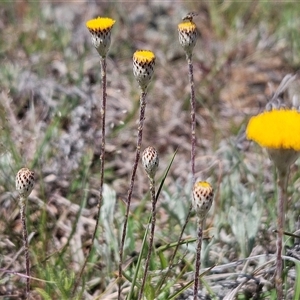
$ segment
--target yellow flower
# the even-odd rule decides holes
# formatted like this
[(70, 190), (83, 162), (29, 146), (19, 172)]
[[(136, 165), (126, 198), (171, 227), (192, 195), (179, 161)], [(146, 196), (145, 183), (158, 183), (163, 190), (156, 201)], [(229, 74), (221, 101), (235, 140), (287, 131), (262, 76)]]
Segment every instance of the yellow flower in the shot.
[(86, 24), (87, 28), (96, 32), (99, 31), (105, 31), (110, 30), (113, 26), (115, 22), (116, 21), (110, 18), (98, 17), (98, 18), (87, 21)]
[(153, 52), (148, 50), (139, 50), (134, 53), (133, 58), (133, 71), (134, 75), (138, 82), (140, 87), (142, 90), (146, 90), (146, 89), (152, 78), (153, 72), (154, 72), (155, 60), (155, 56)]
[(194, 22), (192, 21), (185, 21), (187, 22), (182, 22), (178, 24), (178, 30), (187, 32), (191, 32), (196, 31), (196, 26)]
[(191, 56), (192, 52), (197, 40), (197, 29), (195, 23), (192, 21), (185, 21), (178, 24), (179, 41), (184, 50), (188, 56)]
[(248, 124), (246, 131), (247, 139), (255, 141), (261, 146), (266, 148), (270, 157), (273, 161), (280, 172), (287, 172), (291, 164), (295, 162), (299, 155), (300, 147), (300, 113), (295, 110), (285, 109), (279, 109), (275, 110), (267, 111), (251, 118)]
[(295, 110), (281, 109), (279, 110), (274, 110), (265, 112), (251, 118), (248, 124), (246, 132), (247, 138), (256, 142), (263, 147), (269, 148), (282, 149), (292, 149), (300, 152), (300, 113)]
[(133, 58), (139, 62), (139, 63), (144, 64), (148, 64), (155, 60), (155, 56), (153, 52), (148, 50), (139, 50), (135, 52)]
[(106, 57), (108, 51), (110, 46), (111, 40), (111, 30), (115, 22), (115, 20), (108, 18), (98, 17), (98, 18), (90, 20), (86, 22), (86, 25), (91, 34), (92, 42), (95, 47), (100, 55), (102, 57)]

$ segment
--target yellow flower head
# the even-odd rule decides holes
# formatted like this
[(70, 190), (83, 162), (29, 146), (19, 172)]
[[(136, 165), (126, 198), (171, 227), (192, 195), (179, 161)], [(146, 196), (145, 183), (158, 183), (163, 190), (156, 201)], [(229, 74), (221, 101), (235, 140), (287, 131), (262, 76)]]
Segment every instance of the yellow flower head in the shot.
[(192, 52), (197, 40), (197, 29), (195, 23), (191, 20), (187, 20), (189, 21), (180, 22), (182, 23), (178, 24), (179, 41), (184, 50), (188, 56), (191, 56)]
[(139, 50), (134, 53), (133, 58), (133, 72), (136, 79), (137, 80), (140, 87), (143, 91), (146, 90), (146, 89), (152, 78), (153, 72), (154, 72), (155, 60), (155, 56), (153, 52), (148, 50)]
[(291, 149), (296, 151), (300, 151), (300, 113), (295, 110), (283, 109), (267, 111), (251, 118), (248, 124), (246, 131), (246, 135), (249, 140), (253, 140), (263, 147), (274, 149)]
[(153, 52), (148, 50), (139, 50), (135, 52), (133, 56), (133, 59), (137, 61), (141, 64), (148, 64), (155, 60), (155, 56)]
[(92, 42), (95, 47), (100, 55), (102, 57), (106, 57), (108, 51), (110, 46), (111, 40), (111, 30), (115, 22), (115, 20), (108, 18), (98, 17), (98, 18), (90, 20), (86, 22), (86, 25), (91, 34)]
[(195, 23), (192, 21), (185, 21), (187, 22), (182, 22), (178, 24), (178, 30), (180, 31), (189, 32), (193, 32), (197, 30), (196, 27)]
[(86, 22), (86, 25), (89, 30), (96, 33), (98, 32), (102, 32), (110, 30), (113, 26), (115, 22), (116, 21), (110, 18), (99, 17), (94, 19), (93, 19)]

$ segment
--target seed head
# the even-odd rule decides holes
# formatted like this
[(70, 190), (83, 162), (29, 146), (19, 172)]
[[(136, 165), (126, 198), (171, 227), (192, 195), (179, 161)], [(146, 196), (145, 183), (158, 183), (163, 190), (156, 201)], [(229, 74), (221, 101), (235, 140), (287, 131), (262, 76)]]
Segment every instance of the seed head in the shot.
[(115, 22), (115, 20), (108, 18), (98, 17), (98, 18), (90, 20), (86, 22), (86, 25), (91, 34), (91, 36), (92, 42), (101, 57), (106, 57), (108, 51), (110, 46), (111, 40), (111, 30)]
[(28, 168), (23, 168), (19, 170), (16, 176), (16, 189), (21, 197), (27, 198), (29, 196), (33, 189), (35, 180), (34, 172), (29, 170)]
[(137, 81), (138, 81), (139, 85), (142, 90), (146, 90), (146, 89), (152, 78), (153, 72), (154, 72), (155, 60), (155, 56), (153, 52), (152, 51), (144, 50), (139, 50), (134, 53), (133, 58), (133, 73)]
[(179, 37), (179, 41), (184, 50), (188, 56), (191, 56), (192, 52), (197, 40), (198, 35), (196, 26), (192, 19), (187, 17), (184, 22), (181, 22), (178, 26)]
[(155, 148), (150, 146), (143, 151), (142, 158), (142, 160), (143, 166), (145, 170), (149, 177), (149, 178), (154, 179), (155, 175), (159, 165), (159, 159), (158, 154)]
[(204, 181), (199, 181), (194, 184), (193, 191), (193, 206), (195, 210), (197, 217), (198, 215), (199, 220), (203, 220), (206, 216), (208, 212), (211, 207), (213, 201), (214, 193), (213, 189), (209, 183)]

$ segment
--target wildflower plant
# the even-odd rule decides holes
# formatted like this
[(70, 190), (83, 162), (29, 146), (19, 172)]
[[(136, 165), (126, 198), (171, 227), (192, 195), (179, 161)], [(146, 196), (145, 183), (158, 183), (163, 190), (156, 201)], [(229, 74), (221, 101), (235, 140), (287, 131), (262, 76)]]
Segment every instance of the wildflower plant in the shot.
[(146, 260), (144, 273), (138, 299), (142, 299), (143, 294), (147, 276), (150, 260), (152, 252), (154, 237), (156, 218), (156, 204), (155, 179), (155, 175), (159, 165), (159, 157), (157, 152), (154, 147), (149, 146), (143, 151), (142, 158), (142, 163), (145, 170), (148, 176), (150, 184), (150, 189), (152, 209), (151, 214), (151, 226), (149, 242), (149, 247)]
[[(194, 186), (195, 182), (195, 167), (196, 147), (197, 143), (196, 134), (196, 105), (194, 85), (193, 67), (192, 58), (192, 53), (197, 41), (198, 33), (196, 25), (192, 18), (198, 14), (193, 12), (188, 14), (184, 17), (182, 22), (178, 24), (179, 43), (183, 48), (185, 52), (188, 65), (188, 69), (190, 88), (190, 94), (191, 116), (191, 163), (192, 183)], [(194, 293), (194, 297), (197, 297), (198, 289), (198, 275), (196, 279), (196, 273), (199, 274), (199, 270), (196, 265), (195, 278)], [(181, 240), (184, 231), (187, 223), (189, 219), (192, 208), (191, 204), (188, 214), (184, 225), (181, 232), (179, 240)], [(199, 245), (199, 240), (202, 244), (202, 229), (198, 231), (198, 247)], [(200, 255), (199, 260), (200, 262), (201, 256), (201, 250), (199, 254)]]
[[(186, 59), (188, 63), (188, 69), (190, 88), (191, 117), (191, 162), (192, 184), (196, 183), (195, 182), (195, 168), (196, 146), (196, 129), (195, 106), (196, 106), (193, 73), (192, 52), (196, 43), (198, 35), (196, 25), (193, 21), (193, 17), (198, 14), (192, 12), (183, 18), (181, 23), (178, 24), (179, 43), (183, 48), (186, 55)], [(178, 241), (179, 241), (175, 247), (173, 254), (170, 259), (168, 269), (163, 276), (163, 278), (161, 281), (160, 287), (165, 280), (168, 276), (170, 272), (183, 235), (185, 229), (190, 218), (192, 208), (192, 204), (191, 204), (180, 233)]]
[(16, 189), (19, 193), (19, 197), (20, 212), (22, 224), (23, 241), (25, 254), (26, 272), (27, 277), (26, 280), (26, 295), (28, 299), (30, 290), (30, 264), (29, 257), (28, 236), (26, 222), (26, 207), (27, 199), (33, 189), (35, 181), (35, 177), (34, 172), (27, 168), (23, 168), (18, 171), (16, 178)]
[(300, 152), (300, 113), (293, 109), (272, 109), (274, 110), (264, 112), (251, 118), (246, 129), (246, 135), (249, 140), (253, 140), (261, 146), (266, 149), (277, 170), (278, 178), (278, 190), (277, 217), (277, 242), (276, 265), (275, 285), (277, 294), (277, 299), (283, 299), (282, 278), (282, 243), (285, 219), (285, 208), (287, 204), (287, 189), (290, 167), (296, 160), (299, 156)]
[(193, 187), (193, 199), (192, 201), (194, 210), (195, 210), (198, 221), (198, 231), (197, 240), (196, 259), (195, 267), (194, 284), (194, 300), (198, 299), (199, 276), (201, 265), (201, 257), (202, 241), (204, 224), (206, 216), (212, 205), (214, 194), (213, 189), (209, 183), (205, 181), (197, 181)]
[(195, 167), (196, 145), (196, 134), (195, 105), (196, 107), (195, 99), (194, 82), (193, 75), (192, 52), (196, 43), (198, 34), (197, 33), (197, 29), (195, 23), (193, 22), (193, 18), (196, 14), (191, 13), (187, 15), (189, 16), (184, 17), (182, 22), (178, 24), (179, 41), (185, 52), (188, 65), (189, 78), (190, 86), (190, 93), (191, 115), (191, 168), (193, 179), (193, 184), (195, 181)]
[(100, 176), (99, 197), (97, 205), (97, 209), (96, 224), (93, 232), (91, 246), (89, 250), (79, 274), (79, 276), (74, 286), (74, 294), (79, 283), (92, 250), (96, 235), (99, 223), (101, 208), (103, 200), (104, 167), (105, 157), (105, 138), (106, 132), (105, 128), (106, 110), (106, 99), (107, 95), (106, 88), (107, 83), (106, 74), (106, 57), (110, 46), (111, 40), (111, 31), (114, 24), (115, 20), (108, 18), (98, 17), (98, 18), (87, 21), (86, 25), (91, 34), (92, 42), (98, 52), (100, 56), (101, 77), (102, 91), (102, 98), (100, 112), (102, 122), (101, 125), (101, 134), (100, 164)]
[(134, 163), (132, 169), (130, 184), (127, 197), (126, 210), (125, 218), (121, 237), (121, 241), (119, 253), (118, 283), (118, 300), (121, 296), (121, 285), (123, 256), (126, 233), (130, 207), (133, 190), (137, 167), (139, 162), (142, 142), (143, 128), (145, 116), (146, 102), (147, 88), (152, 78), (154, 72), (155, 60), (155, 55), (152, 51), (146, 50), (137, 50), (133, 55), (133, 73), (138, 83), (141, 90), (140, 99), (140, 110), (137, 141), (135, 157)]
[(114, 20), (110, 18), (99, 17), (94, 19), (93, 19), (86, 22), (86, 25), (91, 34), (91, 36), (92, 42), (101, 57), (104, 58), (106, 57), (111, 43), (111, 30), (114, 24), (115, 24), (115, 20)]

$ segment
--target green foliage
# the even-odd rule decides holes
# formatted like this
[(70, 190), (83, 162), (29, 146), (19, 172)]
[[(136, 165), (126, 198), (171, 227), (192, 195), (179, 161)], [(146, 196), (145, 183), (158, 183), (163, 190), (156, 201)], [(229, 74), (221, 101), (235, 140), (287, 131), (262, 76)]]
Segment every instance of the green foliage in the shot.
[[(58, 298), (64, 300), (70, 299), (71, 297), (72, 288), (74, 284), (75, 280), (75, 272), (65, 269), (61, 270), (56, 266), (51, 266), (47, 265), (45, 270), (41, 271), (45, 276), (48, 280), (54, 283), (45, 283), (45, 288), (37, 288), (35, 289), (45, 300)], [(80, 299), (79, 297), (75, 299)]]

